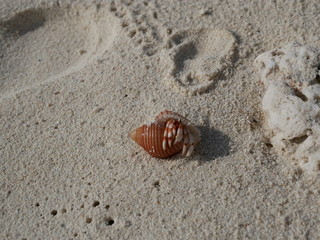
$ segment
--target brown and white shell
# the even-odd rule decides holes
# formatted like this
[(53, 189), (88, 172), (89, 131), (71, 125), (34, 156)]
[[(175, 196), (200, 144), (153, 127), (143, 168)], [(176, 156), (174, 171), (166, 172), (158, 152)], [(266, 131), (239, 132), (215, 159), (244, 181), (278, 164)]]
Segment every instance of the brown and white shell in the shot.
[(130, 138), (134, 140), (137, 144), (144, 148), (151, 156), (158, 158), (167, 158), (176, 154), (182, 151), (182, 155), (190, 156), (193, 151), (195, 145), (199, 143), (201, 139), (200, 135), (200, 131), (195, 127), (194, 127), (190, 121), (181, 115), (177, 113), (170, 111), (166, 110), (161, 112), (152, 123), (143, 125), (135, 129), (130, 132)]

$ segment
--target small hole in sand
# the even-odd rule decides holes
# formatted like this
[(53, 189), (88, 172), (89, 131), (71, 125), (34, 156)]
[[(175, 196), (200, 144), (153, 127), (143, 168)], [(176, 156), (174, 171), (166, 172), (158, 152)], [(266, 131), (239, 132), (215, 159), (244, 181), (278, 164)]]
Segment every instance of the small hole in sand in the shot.
[(76, 233), (75, 232), (73, 236), (76, 237), (79, 235)]
[(62, 213), (66, 213), (68, 211), (66, 209), (62, 209), (61, 211)]
[(295, 181), (299, 179), (301, 177), (303, 172), (301, 168), (298, 168), (294, 170), (293, 176), (293, 180)]
[(86, 219), (86, 223), (91, 223), (92, 222), (92, 218), (87, 217)]
[(57, 210), (52, 210), (51, 213), (51, 215), (55, 216), (56, 214), (57, 216)]
[(106, 205), (105, 208), (108, 209), (110, 208), (110, 205)]
[(269, 142), (265, 142), (266, 147), (268, 148), (272, 148), (274, 146)]
[(253, 130), (257, 129), (260, 125), (259, 122), (260, 121), (254, 118), (251, 118), (250, 121), (250, 129)]
[(153, 15), (153, 16), (156, 20), (158, 17), (157, 12), (154, 12)]
[(129, 37), (132, 38), (136, 35), (136, 30), (133, 30), (129, 32)]
[(36, 203), (35, 206), (38, 207), (41, 205), (38, 203)]
[(114, 224), (114, 220), (110, 217), (109, 217), (105, 219), (105, 223), (108, 227), (109, 226)]
[(284, 220), (285, 227), (286, 226), (288, 226), (292, 224), (292, 219), (288, 216), (286, 216)]
[(80, 55), (82, 55), (88, 52), (85, 50), (81, 50), (79, 51)]
[(99, 201), (94, 201), (93, 206), (94, 207), (98, 206), (100, 203)]
[(154, 187), (159, 188), (160, 186), (160, 182), (159, 181), (155, 181), (153, 184)]

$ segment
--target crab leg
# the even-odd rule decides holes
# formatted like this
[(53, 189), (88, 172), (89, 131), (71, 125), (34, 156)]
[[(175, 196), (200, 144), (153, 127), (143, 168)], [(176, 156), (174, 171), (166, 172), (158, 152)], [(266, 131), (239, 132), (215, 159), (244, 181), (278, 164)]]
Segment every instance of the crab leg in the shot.
[[(177, 130), (175, 123), (175, 122), (174, 120), (172, 131), (172, 141), (175, 140), (176, 136)], [(175, 141), (172, 143), (175, 144)]]
[(167, 133), (167, 128), (165, 128), (163, 139), (162, 143), (162, 147), (165, 152), (166, 149), (167, 141), (168, 131)]
[(173, 130), (174, 122), (173, 120), (169, 120), (167, 124), (168, 128), (168, 143), (169, 147), (172, 147), (173, 135)]
[(194, 149), (194, 144), (195, 140), (193, 135), (191, 134), (189, 134), (189, 146), (187, 151), (186, 156), (190, 156)]
[(176, 136), (174, 144), (175, 144), (181, 141), (183, 137), (183, 126), (180, 121)]
[(184, 131), (184, 139), (183, 148), (182, 155), (186, 155), (187, 150), (189, 146), (189, 134), (187, 128), (185, 128)]
[(170, 148), (172, 144), (172, 128), (174, 124), (173, 123), (174, 121), (173, 120), (169, 120), (166, 124), (164, 133), (163, 137), (162, 146), (163, 150), (166, 150), (167, 144), (167, 142)]

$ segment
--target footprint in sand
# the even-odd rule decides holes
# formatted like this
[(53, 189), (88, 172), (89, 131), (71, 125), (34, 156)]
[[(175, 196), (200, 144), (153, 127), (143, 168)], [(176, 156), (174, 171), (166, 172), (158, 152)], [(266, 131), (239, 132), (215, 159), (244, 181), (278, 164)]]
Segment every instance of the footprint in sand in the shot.
[(232, 60), (236, 46), (236, 40), (232, 34), (227, 30), (219, 29), (201, 28), (201, 29), (181, 31), (171, 35), (167, 42), (166, 46), (162, 53), (161, 57), (164, 71), (166, 72), (166, 82), (169, 86), (174, 88), (181, 92), (192, 95), (205, 92), (212, 88), (215, 83), (223, 74), (227, 67), (232, 65)]
[(122, 22), (121, 26), (128, 32), (128, 36), (132, 39), (136, 46), (140, 46), (145, 54), (149, 57), (160, 54), (161, 62), (161, 70), (165, 72), (166, 83), (172, 88), (172, 87), (183, 93), (192, 94), (202, 93), (211, 89), (217, 80), (224, 75), (227, 67), (232, 65), (232, 61), (236, 46), (236, 39), (228, 30), (220, 29), (202, 28), (190, 30), (185, 30), (172, 33), (172, 29), (165, 26), (158, 21), (158, 16), (162, 15), (161, 8), (158, 7), (157, 3), (147, 2), (134, 2), (131, 4), (123, 4), (119, 1), (112, 1), (110, 5), (110, 11)]
[(117, 18), (121, 21), (121, 26), (127, 34), (127, 35), (132, 41), (135, 47), (140, 47), (145, 55), (149, 57), (156, 55), (163, 45), (163, 42), (166, 38), (170, 34), (172, 30), (162, 25), (158, 20), (158, 14), (159, 16), (163, 15), (161, 8), (158, 6), (157, 2), (149, 1), (140, 2), (138, 1), (133, 1), (129, 4), (125, 4), (121, 1), (111, 1), (110, 6), (110, 12)]
[(0, 23), (0, 95), (4, 97), (20, 91), (48, 81), (52, 81), (77, 71), (91, 62), (106, 50), (111, 47), (114, 40), (117, 35), (117, 24), (107, 9), (99, 5), (92, 7), (86, 7), (77, 5), (69, 6), (64, 6), (60, 5), (47, 8), (29, 9), (14, 15), (9, 19)]

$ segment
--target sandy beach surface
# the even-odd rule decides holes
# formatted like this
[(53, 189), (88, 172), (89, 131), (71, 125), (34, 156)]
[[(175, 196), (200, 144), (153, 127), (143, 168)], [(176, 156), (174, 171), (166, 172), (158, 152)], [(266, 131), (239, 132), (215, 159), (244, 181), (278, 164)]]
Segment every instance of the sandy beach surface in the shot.
[[(0, 239), (254, 239), (320, 239), (320, 154), (319, 145), (308, 146), (305, 139), (320, 139), (319, 91), (320, 87), (320, 5), (318, 0), (302, 1), (253, 1), (227, 0), (175, 1), (167, 0), (63, 1), (1, 0), (0, 8)], [(202, 139), (189, 158), (178, 154), (168, 159), (154, 159), (128, 137), (130, 130), (153, 120), (157, 114), (166, 109), (177, 112), (188, 118), (201, 131)], [(276, 125), (274, 119), (282, 114), (276, 106), (299, 106), (286, 95), (301, 99), (300, 113), (309, 117), (305, 121), (285, 119), (289, 126), (298, 122), (304, 134), (285, 136), (284, 126)], [(284, 52), (274, 50), (272, 64), (265, 66), (268, 55), (258, 61), (262, 69), (266, 68), (271, 74), (261, 75), (254, 62), (259, 55), (293, 42), (301, 45), (289, 45)], [(280, 93), (276, 100), (266, 82)], [(312, 99), (304, 92), (307, 88), (315, 92)], [(305, 85), (305, 72), (312, 77)], [(285, 82), (280, 87), (271, 81)], [(312, 60), (304, 54), (312, 51)], [(303, 165), (312, 162), (313, 169)], [(295, 82), (303, 82), (296, 88)]]

